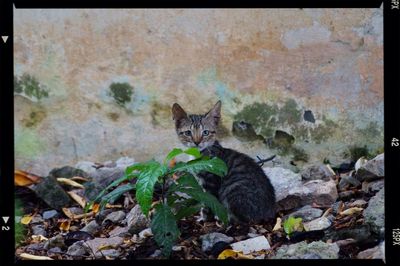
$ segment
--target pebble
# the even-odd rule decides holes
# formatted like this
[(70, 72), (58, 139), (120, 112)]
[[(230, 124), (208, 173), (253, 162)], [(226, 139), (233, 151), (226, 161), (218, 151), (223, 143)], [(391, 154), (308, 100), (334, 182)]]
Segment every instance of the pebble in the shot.
[(321, 230), (323, 230), (328, 228), (331, 226), (331, 222), (328, 218), (324, 217), (321, 217), (314, 220), (304, 223), (303, 224), (304, 227), (306, 231)]
[(234, 239), (233, 238), (221, 233), (216, 232), (212, 232), (214, 233), (211, 233), (200, 236), (200, 240), (202, 241), (202, 250), (205, 252), (207, 252), (211, 250), (216, 243), (221, 242), (229, 243), (233, 242)]
[(231, 244), (232, 249), (234, 250), (243, 252), (243, 254), (247, 254), (258, 251), (270, 249), (270, 245), (266, 237), (264, 236), (260, 236), (258, 237), (252, 238), (238, 242)]
[(120, 211), (113, 212), (107, 215), (102, 224), (104, 224), (108, 222), (115, 223), (117, 223), (121, 221), (125, 218), (126, 215), (125, 212), (120, 210)]
[(52, 218), (56, 218), (54, 217), (58, 216), (59, 213), (55, 210), (51, 210), (43, 212), (43, 219), (47, 220)]

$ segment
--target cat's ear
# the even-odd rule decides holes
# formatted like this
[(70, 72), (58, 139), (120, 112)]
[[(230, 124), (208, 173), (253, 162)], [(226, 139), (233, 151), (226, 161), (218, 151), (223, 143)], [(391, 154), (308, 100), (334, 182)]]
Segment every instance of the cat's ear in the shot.
[(221, 101), (218, 101), (210, 111), (206, 114), (206, 118), (209, 119), (213, 119), (213, 120), (217, 126), (220, 120), (221, 114)]
[(179, 104), (175, 103), (174, 103), (172, 107), (172, 110), (173, 118), (175, 121), (176, 125), (178, 125), (179, 121), (188, 117), (187, 114)]

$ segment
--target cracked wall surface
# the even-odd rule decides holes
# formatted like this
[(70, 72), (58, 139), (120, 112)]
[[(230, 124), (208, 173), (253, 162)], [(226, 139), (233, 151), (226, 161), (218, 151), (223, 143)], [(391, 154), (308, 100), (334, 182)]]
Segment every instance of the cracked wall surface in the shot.
[[(277, 154), (301, 164), (327, 160), (334, 164), (349, 159), (353, 149), (363, 149), (372, 154), (383, 148), (383, 9), (200, 9), (64, 10), (14, 9), (14, 53), (15, 71), (14, 88), (15, 114), (15, 167), (43, 175), (53, 168), (86, 160), (100, 162), (126, 156), (134, 157), (138, 161), (159, 158), (173, 148), (180, 145), (175, 134), (170, 108), (175, 101), (192, 113), (207, 112), (217, 100), (222, 99), (222, 121), (220, 137), (223, 144), (254, 156)], [(231, 131), (235, 121), (241, 131), (246, 123), (251, 124), (250, 136), (257, 136), (254, 140), (241, 138)], [(294, 141), (282, 141), (282, 136), (293, 136)]]

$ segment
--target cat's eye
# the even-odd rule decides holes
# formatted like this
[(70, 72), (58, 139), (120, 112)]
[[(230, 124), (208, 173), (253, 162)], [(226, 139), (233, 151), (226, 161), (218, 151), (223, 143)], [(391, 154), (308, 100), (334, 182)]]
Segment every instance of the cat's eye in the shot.
[(191, 134), (192, 134), (190, 130), (188, 130), (184, 132), (184, 135), (187, 136), (191, 136)]
[(203, 136), (208, 136), (210, 132), (207, 130), (205, 130), (202, 132)]

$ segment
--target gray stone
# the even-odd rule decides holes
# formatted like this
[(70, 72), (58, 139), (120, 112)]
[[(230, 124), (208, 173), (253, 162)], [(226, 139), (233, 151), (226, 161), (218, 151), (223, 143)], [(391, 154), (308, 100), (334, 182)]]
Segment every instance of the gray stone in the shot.
[(336, 187), (336, 183), (332, 180), (325, 181), (321, 180), (313, 180), (303, 183), (299, 174), (296, 174), (289, 170), (278, 167), (272, 168), (268, 167), (264, 167), (263, 170), (269, 178), (275, 189), (278, 210), (289, 210), (298, 207), (314, 203), (325, 206), (325, 205), (329, 205), (335, 202), (338, 196)]
[(368, 206), (363, 212), (365, 223), (370, 225), (372, 231), (379, 235), (382, 239), (384, 237), (385, 227), (384, 200), (384, 189), (381, 189), (376, 195), (369, 200)]
[(60, 210), (64, 207), (71, 205), (71, 199), (61, 186), (60, 186), (55, 178), (51, 176), (49, 176), (42, 179), (40, 183), (33, 186), (33, 190), (37, 196), (43, 200), (47, 205), (56, 210)]
[(342, 176), (340, 181), (338, 185), (338, 188), (341, 190), (343, 190), (349, 186), (357, 187), (362, 184), (361, 183), (361, 182), (356, 179), (355, 177), (349, 176)]
[(125, 173), (125, 170), (117, 167), (114, 168), (102, 167), (90, 175), (91, 181), (87, 182), (83, 184), (85, 188), (85, 195), (88, 199), (92, 200), (96, 198), (99, 193), (103, 190), (110, 184), (117, 179), (122, 177)]
[(205, 252), (207, 252), (211, 250), (214, 245), (218, 242), (224, 242), (229, 243), (233, 242), (234, 239), (233, 238), (221, 233), (213, 232), (215, 233), (211, 233), (200, 236), (200, 240), (202, 240), (202, 250)]
[(302, 221), (305, 222), (318, 218), (322, 215), (323, 211), (320, 209), (314, 208), (309, 205), (307, 205), (283, 217), (285, 221), (289, 216), (292, 216), (298, 218), (302, 218)]
[(113, 223), (117, 223), (121, 221), (125, 218), (126, 215), (125, 212), (121, 211), (116, 211), (109, 214), (106, 217), (103, 221), (103, 224), (109, 221), (109, 222)]
[(49, 256), (56, 255), (62, 253), (62, 251), (60, 247), (54, 247), (52, 248), (47, 251), (47, 255)]
[(323, 179), (328, 179), (333, 176), (335, 176), (335, 173), (331, 168), (326, 165), (315, 165), (307, 168), (302, 171), (301, 174), (302, 179), (306, 181), (312, 180)]
[(44, 219), (43, 218), (40, 214), (37, 214), (33, 216), (30, 222), (30, 224), (33, 224), (44, 223)]
[(94, 254), (99, 251), (100, 248), (105, 246), (110, 247), (116, 247), (120, 246), (123, 242), (124, 239), (121, 237), (115, 236), (117, 237), (105, 238), (95, 238), (91, 240), (86, 241), (84, 244), (84, 247), (85, 245), (87, 251), (91, 254)]
[(121, 254), (121, 252), (115, 249), (104, 249), (95, 253), (95, 258), (98, 259), (107, 257), (112, 258), (118, 258)]
[(252, 238), (238, 242), (231, 244), (232, 249), (236, 251), (240, 251), (244, 254), (248, 254), (254, 252), (256, 252), (262, 250), (266, 250), (271, 248), (269, 243), (266, 237), (264, 236), (257, 236), (259, 237)]
[(43, 219), (48, 220), (46, 219), (56, 218), (54, 217), (58, 216), (59, 213), (55, 210), (51, 210), (43, 212)]
[(44, 249), (44, 246), (45, 242), (38, 242), (40, 243), (36, 243), (30, 244), (25, 247), (25, 251), (28, 252), (33, 252), (40, 251)]
[(371, 234), (369, 225), (358, 225), (360, 226), (346, 228), (338, 230), (331, 228), (326, 231), (323, 240), (325, 241), (329, 239), (333, 241), (337, 241), (345, 239), (353, 239), (357, 243), (370, 243), (376, 241), (376, 240)]
[(128, 229), (131, 234), (136, 234), (143, 230), (144, 229), (150, 226), (150, 222), (148, 218), (144, 215), (140, 208), (139, 204), (136, 204), (126, 216), (126, 221)]
[(135, 162), (136, 161), (132, 158), (128, 157), (121, 157), (123, 158), (119, 158), (116, 162), (116, 167), (121, 168), (124, 170), (129, 166), (133, 165)]
[(63, 166), (65, 167), (57, 168), (56, 168), (50, 171), (49, 176), (51, 176), (57, 178), (71, 178), (76, 176), (83, 177), (88, 177), (88, 174), (80, 169), (75, 168), (70, 166)]
[(384, 180), (382, 179), (373, 181), (369, 182), (365, 181), (362, 183), (362, 190), (367, 193), (375, 193), (379, 191), (383, 188), (384, 188)]
[(88, 233), (92, 235), (94, 235), (101, 230), (101, 229), (100, 225), (95, 221), (97, 220), (93, 220), (91, 221), (80, 230)]
[(79, 161), (75, 166), (75, 168), (79, 169), (85, 172), (89, 175), (92, 175), (95, 171), (96, 173), (96, 164), (92, 162), (86, 161)]
[(306, 241), (303, 241), (298, 243), (289, 245), (284, 245), (277, 249), (276, 255), (271, 258), (276, 259), (300, 259), (304, 258), (325, 259), (338, 259), (339, 255), (339, 247), (335, 243), (331, 244), (320, 241), (315, 241), (308, 244)]
[(46, 232), (44, 224), (35, 224), (37, 225), (32, 225), (31, 230), (32, 228), (32, 234), (35, 235), (41, 235), (46, 237), (47, 236), (47, 232)]
[(321, 217), (314, 220), (304, 223), (303, 224), (306, 231), (319, 230), (323, 230), (328, 228), (331, 226), (331, 222), (328, 218), (324, 217)]
[(64, 242), (64, 239), (62, 235), (60, 234), (59, 234), (55, 236), (46, 241), (44, 247), (47, 251), (48, 250), (55, 247), (65, 248), (66, 246)]
[(338, 201), (336, 202), (331, 205), (332, 211), (332, 212), (334, 215), (338, 214), (339, 210), (339, 208), (343, 203), (343, 201)]
[(143, 239), (153, 236), (153, 234), (151, 228), (147, 228), (145, 229), (140, 232), (139, 233), (138, 235), (140, 239)]
[(372, 248), (359, 252), (357, 256), (357, 259), (381, 259), (385, 261), (385, 242), (383, 241), (378, 245)]
[(367, 201), (360, 199), (356, 200), (355, 201), (348, 204), (350, 208), (351, 207), (362, 207), (362, 208), (366, 206), (368, 203)]
[(85, 241), (81, 240), (74, 243), (70, 246), (69, 246), (66, 254), (70, 256), (74, 257), (74, 259), (78, 259), (82, 256), (86, 254), (87, 252), (84, 246), (84, 242)]
[(117, 226), (117, 227), (113, 229), (113, 230), (109, 232), (109, 236), (111, 237), (118, 236), (123, 237), (132, 235), (129, 232), (129, 228), (127, 227), (123, 227)]
[(361, 181), (366, 181), (373, 180), (380, 177), (384, 177), (384, 154), (382, 153), (366, 163), (360, 167), (356, 173), (356, 178)]

